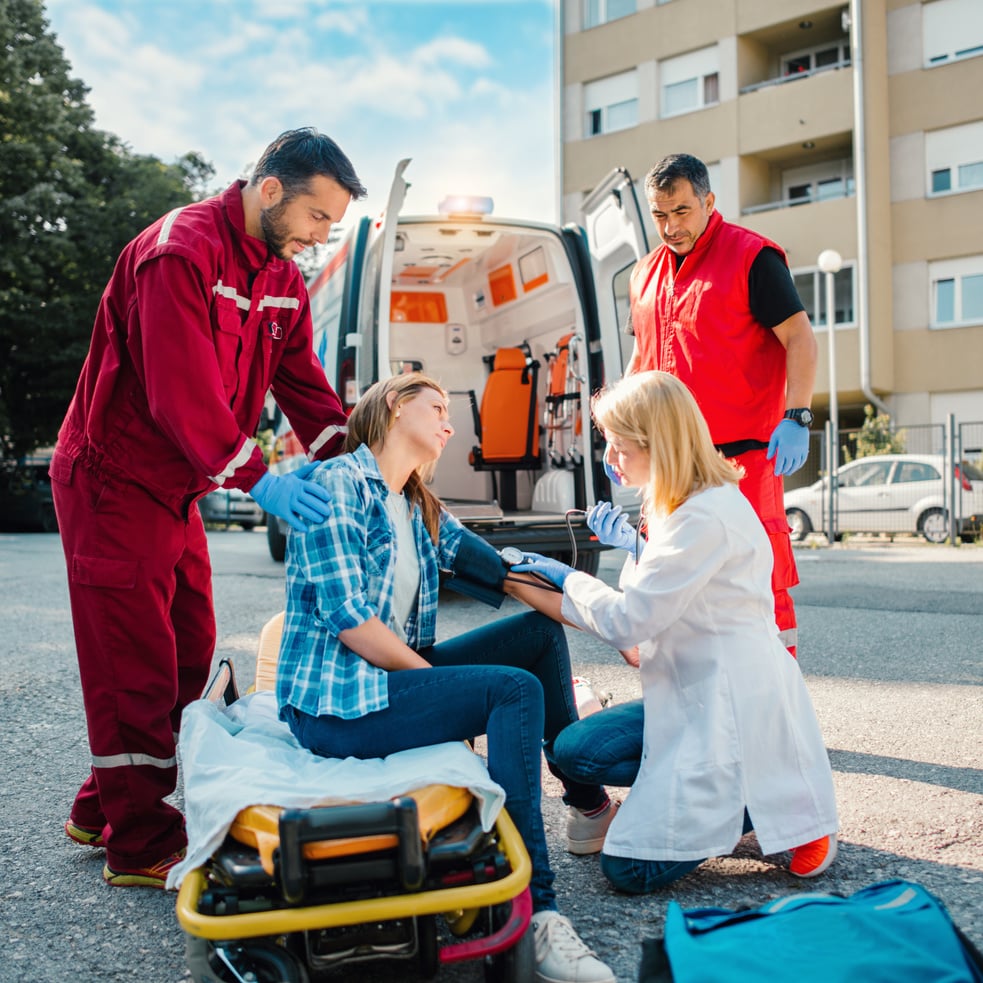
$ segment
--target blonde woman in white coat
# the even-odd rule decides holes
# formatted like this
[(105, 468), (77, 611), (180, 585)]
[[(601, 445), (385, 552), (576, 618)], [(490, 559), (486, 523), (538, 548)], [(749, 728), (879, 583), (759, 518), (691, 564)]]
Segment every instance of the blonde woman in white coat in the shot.
[[(777, 636), (770, 582), (772, 555), (764, 528), (737, 486), (742, 473), (715, 451), (704, 419), (686, 387), (668, 373), (649, 372), (632, 375), (594, 398), (593, 414), (608, 443), (607, 460), (625, 486), (641, 488), (648, 531), (637, 559), (628, 556), (618, 590), (587, 574), (531, 553), (514, 571), (538, 574), (563, 594), (512, 587), (525, 600), (621, 650), (641, 671), (644, 719), (638, 774), (626, 799), (608, 827), (600, 867), (616, 888), (634, 893), (648, 892), (681, 877), (710, 857), (729, 853), (752, 825), (765, 854), (792, 851), (791, 871), (803, 877), (823, 872), (835, 858), (838, 822), (830, 765), (815, 713), (799, 667)], [(579, 779), (580, 751), (605, 740), (606, 717), (616, 707), (569, 726), (554, 743), (553, 755), (564, 772)], [(589, 780), (608, 783), (594, 772)], [(612, 729), (612, 741), (624, 738)]]

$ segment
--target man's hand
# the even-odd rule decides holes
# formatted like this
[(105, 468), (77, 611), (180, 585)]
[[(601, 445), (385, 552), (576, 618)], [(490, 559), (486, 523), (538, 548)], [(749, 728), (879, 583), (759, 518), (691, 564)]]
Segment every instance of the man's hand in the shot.
[(774, 475), (779, 476), (792, 474), (803, 466), (808, 456), (809, 448), (809, 429), (790, 419), (783, 419), (776, 427), (771, 436), (766, 456), (768, 460), (775, 460)]
[(627, 518), (623, 513), (620, 506), (614, 506), (609, 502), (602, 501), (595, 504), (586, 514), (586, 524), (602, 544), (626, 550), (634, 557), (636, 556), (637, 541), (636, 532)]
[(329, 511), (329, 497), (327, 491), (320, 485), (307, 479), (320, 463), (314, 461), (282, 477), (266, 472), (252, 488), (249, 493), (266, 512), (284, 519), (298, 532), (305, 532), (310, 524), (318, 524), (324, 521)]

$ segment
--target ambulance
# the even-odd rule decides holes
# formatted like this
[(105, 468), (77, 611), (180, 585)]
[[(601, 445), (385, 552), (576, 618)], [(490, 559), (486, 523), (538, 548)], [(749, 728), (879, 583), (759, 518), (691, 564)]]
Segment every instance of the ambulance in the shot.
[[(602, 547), (586, 526), (583, 512), (603, 498), (638, 512), (635, 492), (611, 486), (602, 466), (603, 436), (590, 424), (590, 394), (620, 378), (631, 354), (632, 338), (624, 333), (628, 277), (635, 261), (649, 250), (632, 178), (622, 169), (614, 170), (584, 202), (583, 226), (560, 226), (494, 218), (490, 199), (446, 198), (434, 216), (410, 217), (400, 214), (408, 185), (404, 176), (410, 160), (399, 162), (385, 212), (377, 219), (362, 218), (346, 233), (326, 265), (309, 283), (316, 352), (330, 381), (349, 410), (371, 383), (397, 373), (420, 369), (449, 391), (451, 421), (456, 431), (439, 460), (431, 488), (450, 512), (497, 549), (509, 546), (553, 556), (595, 573)], [(277, 436), (270, 467), (282, 473), (299, 465), (302, 448), (288, 431)], [(270, 516), (267, 526), (271, 556), (282, 561), (285, 550), (285, 524)]]

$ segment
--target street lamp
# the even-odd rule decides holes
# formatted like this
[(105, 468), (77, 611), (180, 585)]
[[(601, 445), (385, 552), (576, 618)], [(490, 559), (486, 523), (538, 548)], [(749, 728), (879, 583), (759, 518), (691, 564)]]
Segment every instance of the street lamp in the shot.
[(830, 545), (835, 541), (835, 490), (834, 479), (838, 464), (838, 404), (836, 370), (835, 325), (835, 293), (834, 276), (842, 268), (842, 256), (834, 249), (825, 249), (819, 255), (817, 261), (819, 269), (825, 274), (826, 300), (826, 320), (828, 337), (829, 387), (829, 422), (827, 426), (827, 468), (829, 497), (828, 502), (828, 522), (827, 527)]
[(828, 336), (829, 370), (829, 417), (836, 431), (838, 429), (838, 411), (835, 352), (835, 299), (834, 276), (842, 267), (842, 257), (836, 250), (826, 249), (819, 254), (817, 261), (820, 270), (825, 274), (826, 298), (826, 313)]

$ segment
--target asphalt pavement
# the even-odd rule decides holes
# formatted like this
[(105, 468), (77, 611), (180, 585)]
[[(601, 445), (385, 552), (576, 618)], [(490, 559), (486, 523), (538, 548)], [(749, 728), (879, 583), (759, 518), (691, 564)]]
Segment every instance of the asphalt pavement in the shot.
[[(932, 547), (912, 539), (895, 542), (854, 540), (831, 548), (807, 546), (796, 551), (802, 584), (794, 591), (800, 626), (799, 660), (816, 706), (834, 769), (842, 825), (839, 857), (828, 873), (812, 881), (798, 881), (784, 870), (785, 857), (763, 857), (751, 833), (731, 857), (714, 859), (661, 894), (636, 899), (613, 893), (599, 874), (596, 858), (577, 858), (563, 852), (564, 813), (556, 783), (546, 774), (544, 808), (561, 909), (624, 983), (636, 980), (641, 940), (658, 933), (670, 899), (686, 907), (756, 905), (780, 896), (817, 890), (848, 894), (879, 880), (900, 877), (918, 881), (939, 897), (972, 941), (983, 944), (983, 546)], [(0, 806), (5, 834), (0, 839), (0, 930), (5, 944), (0, 969), (2, 983), (131, 981), (170, 983), (188, 979), (173, 894), (146, 889), (112, 889), (101, 883), (102, 852), (69, 843), (61, 830), (75, 791), (88, 769), (88, 754), (61, 548), (55, 534), (0, 534), (0, 585), (4, 594), (0, 627)], [(257, 635), (264, 621), (283, 606), (283, 567), (268, 559), (263, 531), (232, 530), (210, 533), (219, 639), (216, 659), (230, 656), (246, 683), (252, 679)], [(574, 670), (621, 701), (638, 696), (637, 678), (614, 651), (570, 631)], [(441, 605), (440, 634), (446, 638), (497, 615), (477, 603), (449, 594)], [(416, 979), (406, 966), (352, 968), (333, 979), (363, 983)], [(483, 979), (476, 962), (442, 969), (438, 979), (450, 983)], [(616, 577), (614, 556), (602, 560), (601, 576)], [(502, 613), (519, 607), (509, 600)]]

